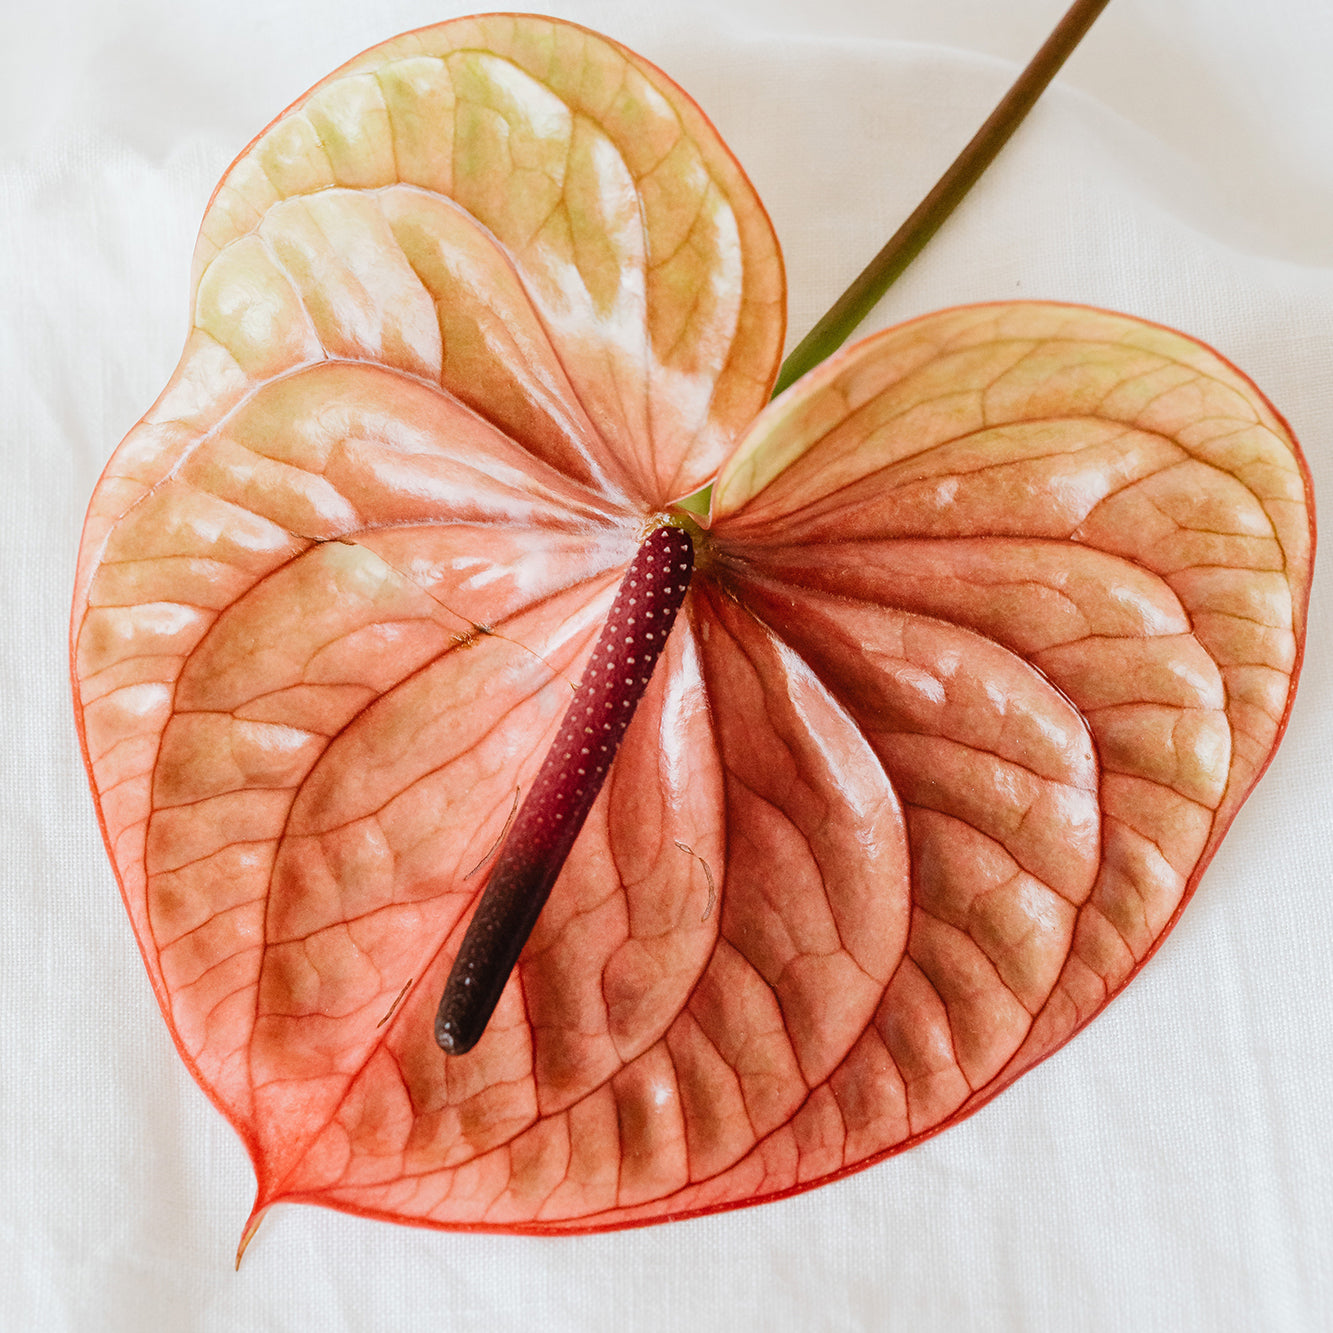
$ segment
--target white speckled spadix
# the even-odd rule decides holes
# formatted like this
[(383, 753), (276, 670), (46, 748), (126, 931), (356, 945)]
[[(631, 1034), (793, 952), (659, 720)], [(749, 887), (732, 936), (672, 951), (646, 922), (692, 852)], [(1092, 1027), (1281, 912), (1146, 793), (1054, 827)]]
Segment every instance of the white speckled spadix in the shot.
[(665, 526), (655, 529), (638, 550), (625, 575), (586, 670), (553, 743), (503, 845), (449, 975), (435, 1019), (435, 1039), (447, 1054), (464, 1054), (479, 1041), (557, 877), (597, 797), (688, 590), (694, 562), (693, 540), (683, 528)]

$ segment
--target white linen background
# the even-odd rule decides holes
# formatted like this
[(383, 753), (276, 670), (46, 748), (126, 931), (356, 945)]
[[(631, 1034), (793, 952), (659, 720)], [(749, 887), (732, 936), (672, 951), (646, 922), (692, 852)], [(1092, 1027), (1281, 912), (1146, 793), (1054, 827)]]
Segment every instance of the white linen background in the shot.
[[(398, 1227), (307, 1207), (275, 1207), (235, 1275), (230, 1265), (253, 1183), (243, 1147), (180, 1065), (153, 1000), (98, 835), (71, 722), (65, 655), (69, 591), (84, 505), (107, 456), (164, 385), (184, 339), (189, 257), (204, 203), (231, 158), (296, 95), (368, 44), (468, 10), (449, 0), (235, 0), (201, 7), (174, 0), (7, 0), (0, 65), (0, 586), (0, 791), (0, 1328), (19, 1330), (553, 1329), (1272, 1330), (1333, 1328), (1333, 672), (1326, 651), (1333, 593), (1316, 578), (1305, 675), (1283, 749), (1233, 828), (1179, 927), (1120, 1000), (1071, 1044), (962, 1126), (848, 1180), (787, 1201), (663, 1227), (566, 1239), (463, 1235)], [(1105, 305), (1177, 327), (1213, 345), (1253, 377), (1294, 426), (1326, 503), (1333, 485), (1333, 13), (1325, 0), (1115, 0), (999, 162), (876, 312), (867, 329), (954, 303), (1035, 296)], [(719, 0), (696, 11), (645, 0), (561, 0), (547, 10), (606, 31), (658, 63), (700, 101), (753, 178), (786, 250), (794, 342), (924, 193), (1059, 17), (1067, 0)]]

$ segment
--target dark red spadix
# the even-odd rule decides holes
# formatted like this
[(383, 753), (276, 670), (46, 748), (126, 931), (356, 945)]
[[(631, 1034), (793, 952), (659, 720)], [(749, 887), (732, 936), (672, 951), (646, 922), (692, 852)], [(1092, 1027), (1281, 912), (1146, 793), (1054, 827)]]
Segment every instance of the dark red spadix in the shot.
[(655, 529), (639, 548), (625, 575), (583, 677), (533, 785), (519, 809), (469, 925), (445, 987), (435, 1020), (435, 1039), (447, 1054), (465, 1054), (480, 1038), (567, 857), (595, 801), (662, 650), (688, 588), (694, 561), (693, 539), (683, 528), (665, 526)]

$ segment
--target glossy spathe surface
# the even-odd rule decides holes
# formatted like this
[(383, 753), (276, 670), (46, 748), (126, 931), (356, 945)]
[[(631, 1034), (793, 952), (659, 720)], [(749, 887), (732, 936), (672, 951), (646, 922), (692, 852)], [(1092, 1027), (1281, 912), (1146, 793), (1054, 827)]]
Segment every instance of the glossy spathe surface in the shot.
[[(609, 150), (590, 150), (597, 208), (551, 207), (536, 232), (512, 223), (556, 169), (536, 144), (495, 184), (496, 141), (529, 122), (570, 149), (578, 137), (539, 88), (514, 110), (515, 70), (552, 40), (595, 51), (606, 89), (621, 53), (578, 31), (505, 22), (433, 30), (462, 53), (407, 56), (471, 92), (450, 102), (414, 63), (418, 87), (480, 143), (456, 192), (484, 227), (422, 188), (386, 185), (369, 130), (343, 163), (335, 127), (393, 120), (390, 94), (401, 42), (365, 57), (243, 158), (205, 224), (197, 331), (175, 387), (115, 459), (89, 517), (88, 614), (75, 613), (89, 754), (126, 893), (181, 1045), (253, 1147), (263, 1202), (294, 1196), (445, 1223), (602, 1225), (758, 1197), (845, 1169), (955, 1116), (1070, 1035), (1152, 946), (1276, 740), (1296, 653), (1309, 554), (1303, 482), (1280, 425), (1246, 382), (1187, 339), (1117, 317), (1058, 307), (1003, 307), (937, 316), (863, 344), (768, 411), (722, 469), (711, 555), (662, 671), (509, 996), (509, 1020), (451, 1072), (429, 1050), (429, 1013), (483, 861), (544, 746), (644, 514), (708, 477), (759, 404), (777, 352), (776, 254), (756, 204), (700, 121), (690, 122), (726, 191), (724, 209), (687, 169), (646, 219), (691, 216), (688, 281), (643, 277)], [(293, 161), (321, 191), (309, 201), (268, 200)], [(699, 314), (663, 316), (678, 291), (714, 293)]]

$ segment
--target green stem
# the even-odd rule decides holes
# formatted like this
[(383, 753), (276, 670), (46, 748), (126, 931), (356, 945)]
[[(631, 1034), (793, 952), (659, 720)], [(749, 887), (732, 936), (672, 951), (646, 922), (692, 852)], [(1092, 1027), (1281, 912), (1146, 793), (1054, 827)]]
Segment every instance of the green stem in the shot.
[(773, 393), (778, 394), (841, 346), (964, 198), (1019, 125), (1110, 0), (1076, 0), (997, 107), (922, 202), (784, 362)]

